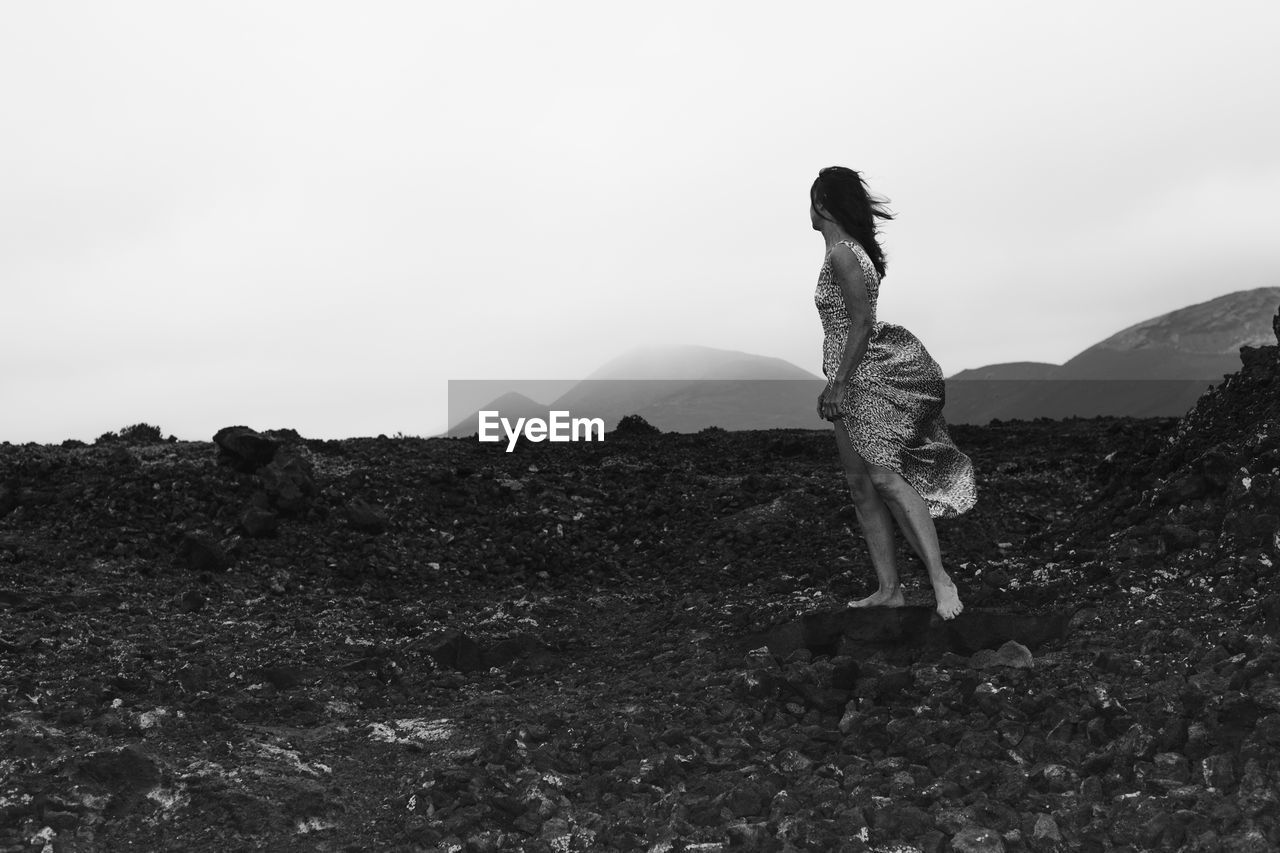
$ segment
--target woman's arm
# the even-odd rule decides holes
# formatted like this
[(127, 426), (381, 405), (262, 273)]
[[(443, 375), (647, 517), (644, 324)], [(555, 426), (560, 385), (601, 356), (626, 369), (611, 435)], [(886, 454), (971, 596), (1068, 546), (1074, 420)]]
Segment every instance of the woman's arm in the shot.
[(832, 249), (831, 258), (833, 272), (841, 289), (850, 324), (845, 347), (840, 366), (832, 380), (835, 384), (843, 385), (861, 360), (866, 351), (872, 330), (869, 299), (867, 292), (864, 272), (852, 249), (845, 245), (839, 244)]

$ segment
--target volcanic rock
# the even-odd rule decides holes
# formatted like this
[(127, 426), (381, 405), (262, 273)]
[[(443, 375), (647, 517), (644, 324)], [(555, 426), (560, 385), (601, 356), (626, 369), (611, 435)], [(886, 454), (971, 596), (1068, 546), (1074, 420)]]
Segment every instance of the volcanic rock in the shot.
[(306, 508), (309, 498), (317, 492), (313, 467), (307, 459), (283, 449), (278, 449), (270, 463), (260, 470), (259, 474), (263, 487), (272, 504), (282, 515), (297, 516)]
[(976, 826), (965, 826), (951, 837), (951, 846), (954, 853), (1004, 853), (1006, 848), (1004, 842), (999, 833), (987, 828)]
[(120, 816), (141, 802), (147, 792), (159, 784), (161, 777), (160, 771), (154, 762), (139, 746), (127, 746), (116, 750), (98, 751), (89, 755), (76, 766), (76, 774), (82, 782), (107, 794), (110, 798), (106, 812), (110, 816)]
[(347, 502), (345, 509), (349, 523), (356, 529), (368, 533), (375, 534), (384, 532), (389, 527), (389, 520), (385, 513), (379, 508), (358, 497), (354, 497)]
[(179, 545), (178, 554), (179, 562), (190, 571), (197, 573), (217, 573), (225, 571), (231, 567), (233, 561), (221, 544), (212, 537), (202, 533), (188, 532), (183, 537)]
[(1028, 668), (1033, 666), (1033, 656), (1027, 647), (1013, 640), (1008, 640), (996, 650), (980, 649), (972, 654), (969, 663), (974, 669), (987, 669), (999, 667)]
[(216, 432), (212, 439), (219, 449), (218, 462), (246, 473), (252, 473), (271, 462), (279, 446), (279, 442), (261, 434), (246, 426), (227, 426)]
[(273, 511), (256, 506), (250, 505), (241, 512), (238, 521), (240, 527), (248, 537), (255, 538), (269, 536), (275, 533), (279, 525), (279, 516)]

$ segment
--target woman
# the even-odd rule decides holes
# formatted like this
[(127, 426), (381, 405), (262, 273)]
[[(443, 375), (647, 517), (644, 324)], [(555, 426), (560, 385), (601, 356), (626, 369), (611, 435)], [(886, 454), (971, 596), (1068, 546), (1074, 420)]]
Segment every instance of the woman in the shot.
[(892, 219), (869, 195), (860, 174), (844, 167), (822, 168), (811, 189), (811, 223), (824, 236), (827, 251), (814, 296), (824, 331), (823, 370), (828, 382), (818, 401), (819, 416), (836, 422), (835, 434), (844, 471), (879, 584), (875, 594), (850, 603), (850, 607), (903, 606), (904, 600), (895, 563), (894, 520), (927, 568), (941, 618), (952, 619), (963, 609), (956, 587), (942, 565), (933, 517), (953, 517), (969, 510), (977, 500), (972, 462), (950, 439), (943, 416), (944, 386), (941, 369), (919, 340), (904, 327), (876, 320), (879, 286), (887, 267), (877, 239), (875, 218)]

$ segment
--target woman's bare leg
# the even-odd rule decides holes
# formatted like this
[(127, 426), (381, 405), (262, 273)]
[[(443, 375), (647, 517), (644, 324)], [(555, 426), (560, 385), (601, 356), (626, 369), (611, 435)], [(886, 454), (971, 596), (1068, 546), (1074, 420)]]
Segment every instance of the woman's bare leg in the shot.
[(854, 607), (883, 606), (900, 606), (904, 604), (896, 563), (893, 521), (890, 508), (880, 496), (862, 459), (853, 447), (841, 423), (836, 422), (835, 432), (846, 479), (852, 496), (855, 510), (878, 581), (878, 589), (871, 596), (849, 603)]
[(927, 505), (918, 492), (900, 475), (888, 468), (864, 460), (865, 465), (889, 510), (916, 553), (925, 565), (937, 600), (937, 612), (945, 619), (953, 618), (964, 609), (953, 581), (943, 567), (935, 527)]

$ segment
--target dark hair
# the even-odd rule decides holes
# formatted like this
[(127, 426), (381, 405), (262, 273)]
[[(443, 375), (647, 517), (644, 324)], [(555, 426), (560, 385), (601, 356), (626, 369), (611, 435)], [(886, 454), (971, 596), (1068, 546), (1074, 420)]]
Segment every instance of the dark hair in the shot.
[(811, 200), (815, 206), (821, 205), (842, 228), (861, 244), (871, 259), (879, 277), (883, 278), (886, 271), (885, 255), (878, 243), (875, 218), (892, 219), (896, 217), (881, 207), (889, 200), (870, 196), (864, 180), (858, 172), (841, 166), (832, 166), (821, 169), (811, 188)]

